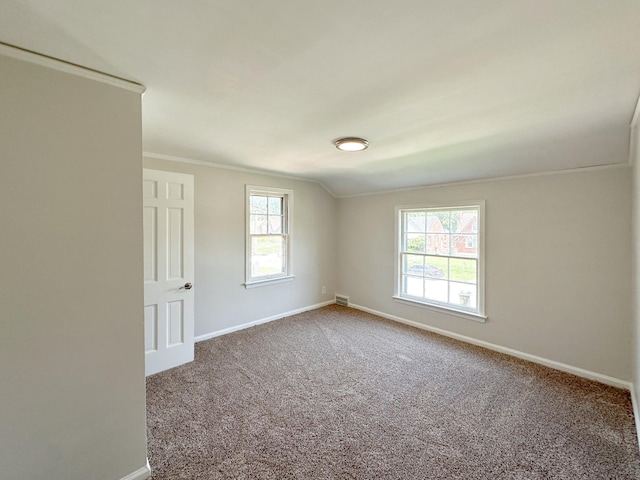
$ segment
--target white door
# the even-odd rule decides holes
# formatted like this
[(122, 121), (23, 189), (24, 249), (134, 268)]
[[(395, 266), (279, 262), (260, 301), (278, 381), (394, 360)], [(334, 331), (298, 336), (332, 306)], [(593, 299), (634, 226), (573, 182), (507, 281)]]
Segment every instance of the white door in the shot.
[(194, 265), (194, 183), (192, 175), (144, 169), (143, 177), (144, 223), (144, 296), (145, 366), (147, 376), (194, 360), (194, 292), (193, 287)]

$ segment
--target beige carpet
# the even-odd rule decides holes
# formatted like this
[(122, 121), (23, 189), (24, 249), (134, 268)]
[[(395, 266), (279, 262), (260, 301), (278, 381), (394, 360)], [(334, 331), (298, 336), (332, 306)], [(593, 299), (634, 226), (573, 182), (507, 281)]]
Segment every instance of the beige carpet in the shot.
[(640, 461), (630, 398), (627, 392), (405, 326), (345, 307), (331, 306), (196, 344), (196, 361), (147, 379), (149, 454), (154, 480), (199, 479), (604, 479), (640, 479)]

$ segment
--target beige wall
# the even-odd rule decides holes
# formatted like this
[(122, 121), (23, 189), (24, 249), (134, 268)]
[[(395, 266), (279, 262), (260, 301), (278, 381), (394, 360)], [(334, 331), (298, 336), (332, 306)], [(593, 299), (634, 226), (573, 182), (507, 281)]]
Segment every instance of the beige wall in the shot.
[[(631, 302), (631, 225), (631, 171), (629, 167), (616, 168), (437, 187), (343, 199), (339, 203), (338, 241), (339, 249), (338, 292), (351, 297), (351, 303), (437, 328), (626, 381), (632, 379)], [(486, 199), (486, 313), (490, 319), (484, 324), (394, 302), (394, 206), (478, 199)]]
[[(148, 158), (144, 158), (144, 167), (148, 168), (193, 174), (195, 182), (195, 336), (205, 335), (284, 313), (333, 300), (336, 278), (336, 227), (337, 201), (316, 183), (226, 169)], [(294, 194), (293, 243), (293, 267), (295, 279), (289, 282), (248, 289), (244, 289), (245, 259), (245, 184), (293, 189)], [(326, 294), (321, 294), (322, 285), (326, 287)]]
[(0, 330), (0, 477), (7, 480), (118, 480), (146, 466), (145, 405), (142, 312), (141, 147), (141, 111), (140, 94), (0, 55), (0, 241)]

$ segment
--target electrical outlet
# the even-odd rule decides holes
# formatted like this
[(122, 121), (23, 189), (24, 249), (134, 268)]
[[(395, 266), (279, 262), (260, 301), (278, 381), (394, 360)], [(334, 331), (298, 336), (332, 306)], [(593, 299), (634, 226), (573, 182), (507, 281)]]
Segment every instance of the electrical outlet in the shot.
[(326, 288), (327, 287), (323, 286), (321, 292), (322, 294), (326, 294)]

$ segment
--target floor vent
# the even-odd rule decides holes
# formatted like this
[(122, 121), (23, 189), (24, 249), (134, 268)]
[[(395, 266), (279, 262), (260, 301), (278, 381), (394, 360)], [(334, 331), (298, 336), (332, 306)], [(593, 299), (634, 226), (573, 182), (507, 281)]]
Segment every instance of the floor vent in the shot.
[(349, 306), (349, 297), (342, 295), (340, 295), (336, 294), (335, 299), (337, 305), (345, 306)]

